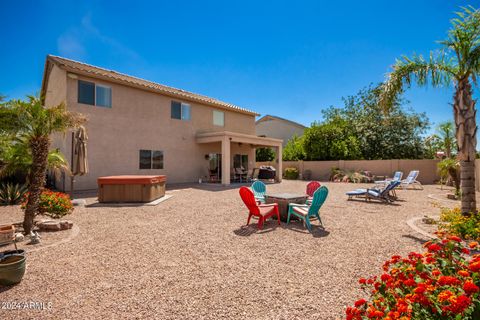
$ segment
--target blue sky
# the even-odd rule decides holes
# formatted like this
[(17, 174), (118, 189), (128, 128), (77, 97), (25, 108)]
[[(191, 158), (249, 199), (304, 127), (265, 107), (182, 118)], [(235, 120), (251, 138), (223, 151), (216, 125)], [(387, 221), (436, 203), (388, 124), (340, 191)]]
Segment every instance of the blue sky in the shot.
[[(321, 120), (321, 110), (331, 105), (341, 105), (341, 97), (354, 94), (364, 86), (381, 81), (397, 57), (414, 53), (428, 54), (429, 50), (439, 48), (435, 41), (444, 39), (453, 13), (461, 5), (480, 5), (477, 1), (435, 0), (425, 1), (273, 1), (25, 1), (0, 1), (0, 38), (2, 42), (0, 53), (0, 92), (10, 98), (19, 98), (39, 91), (46, 54), (59, 55), (209, 96), (266, 114), (273, 114), (308, 125), (315, 120)], [(452, 119), (452, 88), (413, 88), (405, 96), (410, 102), (409, 106), (419, 112), (426, 112), (433, 123)]]

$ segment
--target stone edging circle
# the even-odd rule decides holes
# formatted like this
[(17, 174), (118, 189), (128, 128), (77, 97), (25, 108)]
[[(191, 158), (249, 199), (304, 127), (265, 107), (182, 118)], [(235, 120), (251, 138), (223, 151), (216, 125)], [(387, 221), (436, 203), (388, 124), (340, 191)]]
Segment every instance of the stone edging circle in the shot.
[(456, 200), (445, 198), (439, 198), (435, 195), (434, 194), (430, 194), (426, 196), (428, 197), (428, 198), (439, 201), (445, 201), (453, 203), (458, 203), (458, 200)]
[(80, 232), (80, 228), (75, 224), (74, 224), (71, 230), (71, 234), (66, 238), (53, 243), (49, 244), (48, 245), (35, 248), (32, 248), (30, 251), (27, 247), (26, 252), (27, 254), (30, 253), (39, 251), (45, 249), (57, 246), (61, 244), (67, 243), (74, 239)]
[(416, 221), (423, 219), (423, 217), (415, 217), (410, 219), (406, 222), (408, 226), (418, 233), (419, 233), (427, 237), (432, 239), (436, 239), (438, 238), (437, 236), (426, 231), (422, 229), (416, 225), (415, 224)]

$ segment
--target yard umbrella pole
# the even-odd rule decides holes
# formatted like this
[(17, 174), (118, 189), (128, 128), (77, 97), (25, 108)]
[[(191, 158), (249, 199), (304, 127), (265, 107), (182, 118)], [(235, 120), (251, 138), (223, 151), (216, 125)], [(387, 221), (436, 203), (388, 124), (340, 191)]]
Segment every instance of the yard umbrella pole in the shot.
[(70, 195), (73, 200), (74, 183), (76, 175), (84, 175), (88, 173), (87, 147), (87, 142), (88, 138), (85, 127), (81, 126), (76, 132), (72, 132), (72, 139), (71, 162), (72, 170), (70, 190)]

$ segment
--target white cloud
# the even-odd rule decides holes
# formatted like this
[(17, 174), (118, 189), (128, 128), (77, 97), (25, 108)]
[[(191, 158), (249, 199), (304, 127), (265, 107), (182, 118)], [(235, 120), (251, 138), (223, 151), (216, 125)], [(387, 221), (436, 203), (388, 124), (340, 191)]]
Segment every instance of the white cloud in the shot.
[(60, 55), (73, 59), (82, 60), (86, 59), (90, 50), (100, 50), (116, 57), (120, 56), (122, 60), (139, 63), (143, 62), (143, 60), (139, 54), (126, 46), (114, 38), (106, 35), (99, 30), (92, 22), (91, 14), (89, 13), (83, 17), (79, 25), (68, 30), (57, 38), (57, 48)]
[(57, 40), (57, 45), (58, 53), (63, 56), (74, 59), (80, 60), (84, 59), (86, 55), (86, 51), (81, 41), (78, 36), (71, 32), (70, 33), (66, 33), (60, 36)]

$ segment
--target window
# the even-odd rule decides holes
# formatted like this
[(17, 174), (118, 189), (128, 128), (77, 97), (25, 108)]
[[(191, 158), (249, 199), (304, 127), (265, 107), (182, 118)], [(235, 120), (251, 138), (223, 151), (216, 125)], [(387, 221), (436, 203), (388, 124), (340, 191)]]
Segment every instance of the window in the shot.
[(98, 106), (107, 107), (111, 108), (111, 88), (106, 86), (98, 85), (96, 85), (96, 105)]
[(111, 88), (107, 86), (99, 85), (94, 84), (96, 83), (79, 80), (78, 83), (78, 102), (80, 103), (99, 106), (103, 107), (107, 107), (111, 108), (111, 101), (112, 97), (111, 92)]
[(163, 169), (163, 151), (153, 151), (152, 154), (152, 169)]
[(220, 111), (213, 110), (213, 124), (217, 126), (224, 126), (224, 112)]
[(140, 150), (140, 163), (139, 168), (142, 169), (151, 169), (151, 158), (152, 154), (151, 150)]
[(248, 170), (248, 155), (235, 154), (234, 157), (234, 166), (235, 170), (237, 168), (244, 170)]
[(175, 101), (171, 101), (171, 118), (173, 119), (177, 119), (186, 121), (191, 120), (191, 106), (188, 104), (180, 102)]
[(78, 102), (91, 105), (95, 105), (95, 84), (91, 82), (88, 82), (79, 80), (78, 83)]
[(139, 168), (142, 169), (163, 169), (163, 151), (141, 150), (140, 149), (139, 156)]

